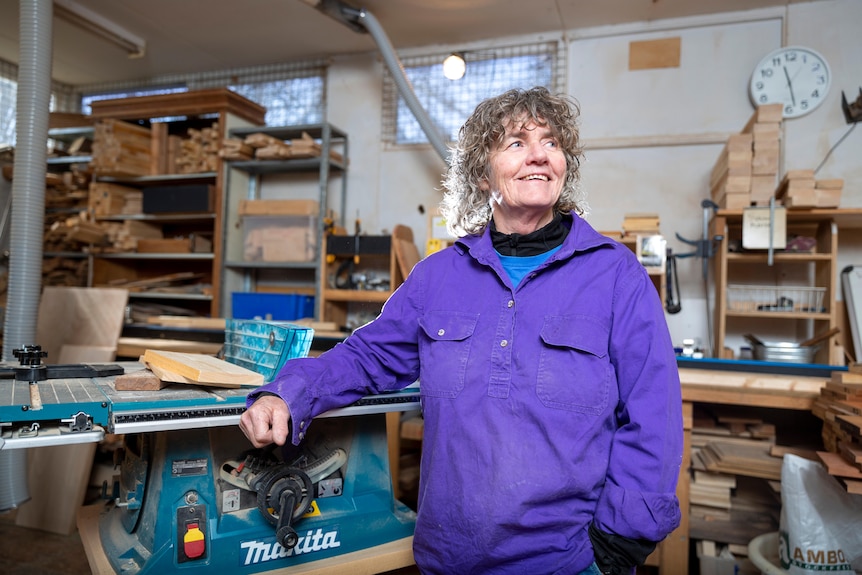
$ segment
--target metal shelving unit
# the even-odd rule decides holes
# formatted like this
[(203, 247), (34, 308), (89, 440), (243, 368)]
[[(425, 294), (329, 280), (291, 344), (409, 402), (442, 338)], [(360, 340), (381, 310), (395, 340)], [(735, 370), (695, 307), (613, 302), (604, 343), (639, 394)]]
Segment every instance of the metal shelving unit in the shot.
[[(327, 123), (279, 127), (245, 128), (230, 130), (229, 137), (243, 138), (256, 133), (263, 133), (284, 141), (298, 139), (307, 134), (320, 144), (320, 156), (312, 158), (296, 158), (280, 160), (228, 160), (227, 184), (222, 204), (225, 208), (225, 228), (222, 253), (226, 254), (222, 269), (222, 291), (225, 295), (221, 301), (221, 316), (231, 317), (232, 313), (229, 292), (256, 292), (258, 281), (264, 274), (285, 290), (312, 291), (318, 303), (321, 299), (324, 281), (321, 254), (324, 244), (325, 223), (332, 208), (336, 214), (335, 224), (343, 227), (346, 207), (348, 155), (348, 138), (346, 133)], [(244, 261), (242, 255), (243, 238), (238, 213), (240, 201), (261, 199), (261, 187), (263, 178), (276, 174), (317, 175), (317, 198), (319, 210), (316, 226), (316, 254), (309, 262), (276, 262)], [(332, 155), (335, 146), (341, 148), (337, 156)]]

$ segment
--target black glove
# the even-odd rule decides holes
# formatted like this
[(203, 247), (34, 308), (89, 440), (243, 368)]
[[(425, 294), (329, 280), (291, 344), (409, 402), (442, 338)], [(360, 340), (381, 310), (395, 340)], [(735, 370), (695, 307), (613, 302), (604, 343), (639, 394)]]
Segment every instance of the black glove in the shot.
[(603, 575), (629, 575), (634, 567), (641, 565), (655, 548), (658, 543), (640, 539), (633, 539), (605, 532), (590, 524), (588, 531), (594, 551), (595, 561)]

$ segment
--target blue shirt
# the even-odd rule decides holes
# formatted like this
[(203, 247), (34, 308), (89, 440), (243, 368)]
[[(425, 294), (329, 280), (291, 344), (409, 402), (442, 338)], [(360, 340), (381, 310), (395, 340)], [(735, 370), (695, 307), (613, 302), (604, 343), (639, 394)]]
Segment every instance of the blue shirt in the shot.
[(543, 253), (532, 256), (509, 256), (498, 254), (504, 269), (509, 276), (512, 284), (517, 286), (526, 275), (545, 261), (560, 248), (558, 247)]
[(572, 228), (559, 250), (514, 286), (493, 247), (488, 230), (423, 259), (387, 301), (379, 317), (318, 358), (289, 360), (273, 382), (261, 388), (283, 397), (291, 412), (292, 440), (299, 443), (315, 415), (352, 402), (369, 393), (402, 388), (419, 379), (425, 421), (413, 558), (424, 574), (576, 574), (590, 565), (594, 558), (587, 530), (592, 521), (605, 532), (658, 542), (680, 524), (680, 509), (675, 493), (683, 452), (681, 393), (675, 358), (660, 299), (649, 277), (630, 249), (597, 233), (581, 218), (568, 216), (564, 222)]

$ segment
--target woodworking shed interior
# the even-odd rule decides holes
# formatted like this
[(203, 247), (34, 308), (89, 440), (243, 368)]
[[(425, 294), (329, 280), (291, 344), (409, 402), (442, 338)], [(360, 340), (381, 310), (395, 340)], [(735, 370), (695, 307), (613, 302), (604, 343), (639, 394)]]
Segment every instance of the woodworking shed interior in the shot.
[[(509, 88), (541, 86), (576, 99), (584, 158), (579, 169), (591, 227), (633, 249), (659, 293), (681, 375), (685, 447), (678, 494), (683, 524), (638, 569), (638, 575), (765, 573), (768, 562), (795, 574), (770, 537), (782, 527), (782, 466), (796, 458), (816, 463), (851, 511), (848, 523), (862, 534), (862, 312), (861, 306), (862, 234), (862, 0), (397, 0), (182, 0), (8, 0), (0, 3), (0, 302), (3, 363), (16, 365), (25, 346), (40, 345), (50, 364), (131, 364), (152, 352), (156, 386), (201, 384), (173, 364), (174, 354), (231, 357), (229, 340), (255, 318), (291, 322), (315, 332), (306, 353), (317, 356), (375, 317), (418, 261), (455, 243), (438, 212), (450, 147), (476, 104)], [(19, 396), (0, 393), (0, 474), (0, 570), (6, 573), (114, 573), (81, 542), (81, 509), (98, 505), (116, 473), (112, 460), (124, 434), (113, 430), (89, 444), (14, 449), (23, 418)], [(387, 412), (388, 456), (394, 496), (415, 511), (423, 430), (418, 398), (413, 410)], [(418, 573), (396, 558), (305, 572)], [(463, 77), (444, 78), (444, 58), (460, 55)], [(16, 468), (26, 467), (27, 501), (16, 500)], [(841, 551), (859, 569), (862, 539)], [(251, 383), (224, 369), (221, 382)]]

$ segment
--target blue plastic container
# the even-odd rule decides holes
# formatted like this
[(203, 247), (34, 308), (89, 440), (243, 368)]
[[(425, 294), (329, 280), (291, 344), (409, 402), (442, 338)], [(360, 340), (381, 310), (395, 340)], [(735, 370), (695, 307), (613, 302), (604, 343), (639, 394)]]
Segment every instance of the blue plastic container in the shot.
[(256, 319), (278, 321), (287, 321), (314, 317), (315, 300), (314, 296), (295, 294), (242, 292), (233, 292), (232, 297), (232, 318), (237, 319)]

